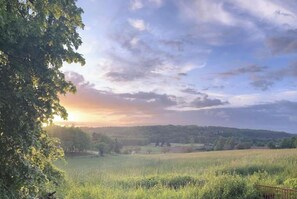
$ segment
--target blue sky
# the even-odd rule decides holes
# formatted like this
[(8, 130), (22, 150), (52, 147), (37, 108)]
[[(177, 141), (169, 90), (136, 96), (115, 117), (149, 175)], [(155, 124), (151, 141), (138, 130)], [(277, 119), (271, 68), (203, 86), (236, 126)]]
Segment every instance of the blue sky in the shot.
[(75, 95), (70, 94), (65, 97), (61, 97), (61, 101), (69, 111), (69, 123), (92, 126), (107, 126), (169, 124), (187, 124), (232, 126), (236, 127), (281, 130), (297, 133), (297, 19), (297, 1), (291, 0), (153, 0), (111, 0), (107, 1), (81, 0), (77, 4), (84, 9), (83, 19), (85, 26), (84, 30), (79, 30), (83, 43), (79, 51), (86, 58), (86, 65), (82, 67), (74, 64), (65, 64), (62, 69), (68, 78), (77, 85), (78, 91)]

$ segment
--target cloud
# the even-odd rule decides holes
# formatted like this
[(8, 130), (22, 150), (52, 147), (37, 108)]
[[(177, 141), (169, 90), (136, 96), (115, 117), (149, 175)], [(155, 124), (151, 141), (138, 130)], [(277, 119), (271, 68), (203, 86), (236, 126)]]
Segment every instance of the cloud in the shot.
[(136, 10), (140, 9), (144, 7), (142, 0), (131, 0), (130, 3), (130, 9), (132, 10)]
[(296, 79), (297, 77), (297, 62), (295, 62), (290, 64), (288, 65), (290, 66), (282, 67), (282, 68), (271, 71), (268, 72), (260, 75), (257, 75), (251, 76), (251, 85), (252, 85), (256, 88), (260, 89), (264, 91), (267, 90), (277, 82), (282, 80), (284, 79), (291, 78)]
[(189, 19), (194, 20), (199, 23), (213, 23), (225, 25), (234, 25), (236, 20), (234, 16), (232, 14), (225, 10), (224, 5), (225, 4), (221, 1), (214, 0), (214, 1), (203, 0), (200, 0), (196, 1), (178, 1), (178, 7), (179, 7), (181, 11), (183, 16)]
[(248, 128), (248, 126), (252, 126), (254, 128), (272, 129), (287, 130), (292, 132), (292, 129), (296, 128), (296, 122), (295, 124), (289, 119), (294, 113), (297, 108), (297, 102), (285, 101), (277, 101), (272, 103), (255, 105), (246, 107), (235, 108), (225, 109), (225, 112), (228, 114), (230, 122), (231, 120), (234, 126), (236, 123), (244, 127)]
[(127, 93), (121, 94), (119, 95), (125, 98), (125, 99), (134, 100), (143, 100), (147, 102), (152, 102), (157, 103), (166, 107), (172, 106), (177, 104), (176, 99), (176, 97), (171, 95), (171, 96), (164, 94), (161, 95), (156, 93), (150, 92), (139, 92), (135, 93)]
[(204, 0), (190, 0), (188, 1), (177, 1), (177, 6), (180, 12), (179, 13), (180, 18), (192, 24), (191, 32), (196, 38), (200, 38), (202, 43), (214, 46), (221, 46), (227, 44), (241, 43), (249, 41), (254, 42), (261, 42), (269, 35), (274, 32), (284, 31), (297, 28), (297, 24), (296, 23), (297, 17), (296, 13), (297, 3), (295, 2), (275, 0), (263, 0), (259, 1), (255, 0), (250, 2), (239, 0), (214, 0), (210, 1)]
[(185, 88), (187, 89), (183, 89), (180, 91), (188, 94), (200, 95), (202, 95), (204, 94), (200, 92), (193, 88)]
[(277, 79), (272, 80), (263, 78), (264, 77), (254, 77), (252, 83), (251, 81), (251, 85), (255, 87), (256, 88), (263, 90), (261, 91), (265, 91), (267, 90), (273, 85), (276, 80)]
[(154, 4), (157, 8), (161, 7), (164, 3), (164, 0), (147, 0), (151, 3)]
[(150, 6), (148, 7), (158, 8), (162, 7), (163, 3), (164, 5), (164, 0), (131, 0), (130, 3), (130, 10), (135, 11), (139, 10), (145, 7)]
[(180, 40), (160, 40), (160, 43), (164, 45), (170, 47), (168, 48), (173, 48), (179, 51), (183, 51), (184, 42)]
[(146, 114), (155, 114), (164, 110), (169, 107), (177, 104), (175, 96), (164, 94), (159, 94), (152, 92), (121, 93), (115, 93), (111, 91), (105, 91), (96, 89), (93, 85), (88, 82), (84, 80), (83, 76), (78, 74), (74, 72), (67, 72), (66, 75), (67, 80), (72, 81), (77, 87), (77, 94), (74, 95), (70, 94), (65, 97), (61, 97), (62, 103), (72, 107), (78, 107), (86, 112), (104, 112), (123, 113), (132, 115), (141, 113)]
[(122, 82), (129, 81), (133, 81), (137, 79), (139, 79), (143, 77), (144, 77), (144, 73), (135, 71), (136, 72), (131, 73), (130, 71), (129, 73), (124, 71), (123, 72), (119, 72), (113, 71), (115, 72), (107, 72), (105, 75), (109, 80), (114, 81)]
[(225, 72), (219, 73), (218, 72), (218, 76), (225, 77), (229, 77), (241, 75), (246, 74), (250, 74), (262, 72), (266, 70), (268, 68), (265, 66), (260, 66), (253, 64), (254, 65), (249, 65), (238, 68), (233, 69)]
[[(84, 80), (83, 76), (73, 72), (68, 72), (66, 75), (67, 79), (73, 82), (77, 85), (77, 92), (75, 95), (71, 94), (64, 96), (60, 96), (61, 103), (66, 107), (70, 114), (74, 113), (78, 116), (83, 117), (80, 121), (76, 121), (76, 125), (92, 125), (96, 126), (101, 125), (137, 125), (160, 124), (177, 124), (186, 125), (190, 124), (203, 125), (211, 125), (232, 126), (244, 128), (257, 128), (289, 131), (294, 132), (297, 128), (296, 118), (294, 116), (297, 109), (297, 102), (291, 101), (273, 101), (269, 103), (252, 105), (242, 107), (222, 107), (221, 105), (228, 103), (218, 99), (211, 99), (205, 94), (199, 94), (200, 96), (191, 102), (190, 105), (199, 109), (183, 111), (181, 110), (170, 110), (170, 107), (178, 105), (178, 100), (176, 96), (151, 92), (119, 93), (115, 93), (111, 91), (105, 91), (96, 89), (93, 85)], [(189, 89), (185, 90), (193, 93), (197, 93), (197, 91)], [(74, 121), (68, 121), (69, 125)], [(218, 107), (210, 109), (202, 109), (207, 108)]]
[(269, 48), (273, 54), (282, 54), (297, 53), (297, 29), (293, 30), (290, 30), (284, 33), (285, 34), (280, 34), (276, 36), (270, 37), (266, 39), (266, 43)]
[(113, 53), (110, 54), (111, 62), (109, 66), (105, 65), (107, 72), (105, 73), (105, 77), (110, 80), (113, 81), (133, 81), (141, 79), (144, 79), (152, 77), (157, 75), (156, 74), (152, 72), (157, 68), (163, 64), (163, 61), (158, 58), (159, 57), (154, 58), (144, 57), (140, 57), (132, 59), (121, 57)]
[(284, 67), (279, 67), (276, 69), (269, 69), (269, 67), (265, 66), (261, 66), (255, 65), (255, 64), (242, 67), (233, 69), (225, 72), (217, 73), (216, 76), (221, 78), (225, 78), (238, 77), (242, 75), (248, 74), (250, 76), (248, 76), (250, 83), (254, 88), (259, 89), (265, 91), (272, 87), (275, 83), (285, 79), (292, 78), (294, 79), (297, 78), (297, 62), (294, 62)]
[(237, 8), (242, 10), (248, 14), (256, 18), (258, 23), (259, 22), (265, 22), (265, 23), (273, 25), (282, 29), (288, 29), (295, 28), (297, 27), (296, 22), (296, 16), (295, 11), (289, 10), (293, 8), (291, 7), (286, 6), (286, 2), (284, 1), (260, 0), (262, 1), (255, 0), (251, 2), (244, 1), (240, 0), (234, 0), (232, 1), (231, 1)]
[(140, 31), (143, 31), (148, 29), (147, 25), (145, 24), (144, 20), (140, 19), (128, 19), (129, 24), (134, 28)]
[(178, 1), (177, 6), (180, 12), (179, 13), (180, 18), (190, 24), (189, 29), (189, 35), (199, 41), (200, 45), (203, 44), (209, 46), (221, 46), (226, 45), (243, 43), (243, 40), (239, 38), (245, 38), (244, 42), (251, 41), (258, 41), (263, 38), (264, 34), (260, 27), (258, 27), (256, 22), (247, 17), (242, 14), (241, 9), (238, 9), (235, 4), (231, 1), (213, 0), (214, 1), (200, 0), (190, 0), (185, 2), (183, 1)]
[(274, 130), (287, 131), (293, 133), (297, 133), (297, 124), (295, 120), (293, 120), (297, 118), (292, 117), (297, 109), (297, 102), (287, 101), (278, 101), (270, 103), (262, 104), (243, 107), (239, 107), (231, 108), (228, 107), (212, 109), (204, 109), (185, 111), (172, 112), (168, 115), (162, 118), (162, 122), (157, 120), (159, 118), (150, 118), (151, 123), (157, 124), (164, 123), (168, 122), (169, 123), (185, 125), (192, 124), (206, 126), (224, 126), (244, 128), (261, 129), (269, 129)]
[(193, 101), (190, 103), (190, 106), (197, 108), (203, 108), (216, 106), (228, 104), (228, 102), (221, 101), (220, 99), (210, 99), (208, 95), (205, 94), (203, 97), (198, 97)]
[(125, 27), (124, 31), (119, 32), (113, 31), (109, 36), (112, 41), (112, 47), (109, 51), (105, 52), (106, 57), (109, 61), (109, 64), (101, 67), (105, 69), (105, 77), (111, 81), (135, 81), (143, 79), (156, 79), (157, 83), (160, 80), (169, 78), (177, 80), (184, 76), (189, 72), (198, 68), (203, 68), (206, 64), (204, 58), (211, 52), (208, 50), (204, 50), (187, 41), (180, 39), (170, 37), (166, 39), (161, 39), (152, 33), (147, 31), (135, 31), (133, 27)]

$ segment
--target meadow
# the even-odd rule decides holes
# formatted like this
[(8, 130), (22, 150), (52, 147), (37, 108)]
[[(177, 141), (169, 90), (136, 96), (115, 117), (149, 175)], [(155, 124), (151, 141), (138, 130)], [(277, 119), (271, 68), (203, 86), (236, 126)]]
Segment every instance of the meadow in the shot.
[(226, 198), (259, 198), (259, 194), (255, 186), (256, 184), (277, 186), (291, 188), (297, 188), (297, 150), (293, 149), (271, 150), (267, 149), (263, 150), (240, 150), (185, 153), (147, 154), (119, 155), (108, 155), (104, 157), (88, 156), (66, 158), (65, 161), (60, 161), (55, 164), (60, 168), (65, 171), (66, 181), (57, 191), (57, 197), (70, 199), (74, 198), (85, 199), (108, 198), (142, 198), (201, 198), (205, 199)]

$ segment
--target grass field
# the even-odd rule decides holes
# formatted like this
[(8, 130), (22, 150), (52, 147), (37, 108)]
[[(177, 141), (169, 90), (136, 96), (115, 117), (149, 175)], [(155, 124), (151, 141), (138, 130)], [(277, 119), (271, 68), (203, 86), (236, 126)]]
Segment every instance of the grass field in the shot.
[(60, 189), (57, 196), (65, 198), (93, 199), (100, 198), (198, 198), (208, 199), (221, 198), (258, 198), (258, 194), (254, 186), (255, 184), (274, 185), (286, 187), (297, 188), (297, 149), (289, 150), (249, 150), (210, 152), (187, 153), (151, 154), (119, 155), (111, 155), (104, 157), (78, 157), (66, 159), (67, 163), (61, 161), (57, 163), (57, 166), (66, 171), (67, 182)]

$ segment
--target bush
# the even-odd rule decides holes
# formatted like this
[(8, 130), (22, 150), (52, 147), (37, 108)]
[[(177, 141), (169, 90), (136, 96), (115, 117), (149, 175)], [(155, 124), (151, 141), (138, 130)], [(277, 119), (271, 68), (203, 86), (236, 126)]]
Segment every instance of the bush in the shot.
[(229, 199), (248, 199), (259, 198), (259, 196), (257, 192), (251, 184), (247, 183), (247, 181), (239, 176), (235, 175), (220, 175), (222, 176), (214, 177), (210, 178), (208, 182), (204, 185), (199, 194), (200, 198), (207, 199), (222, 199), (220, 198)]
[(288, 187), (288, 188), (297, 189), (297, 178), (291, 178), (287, 179), (284, 183), (284, 185)]

